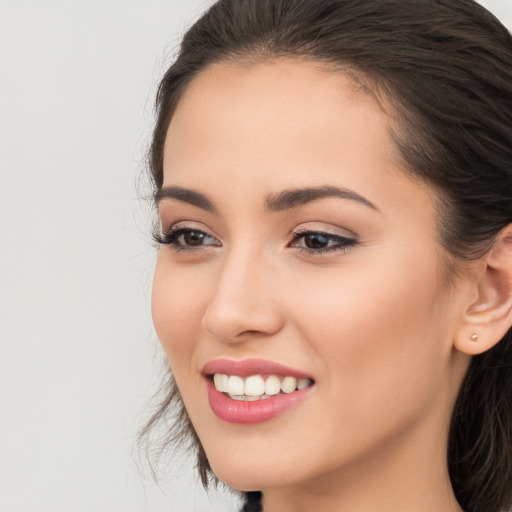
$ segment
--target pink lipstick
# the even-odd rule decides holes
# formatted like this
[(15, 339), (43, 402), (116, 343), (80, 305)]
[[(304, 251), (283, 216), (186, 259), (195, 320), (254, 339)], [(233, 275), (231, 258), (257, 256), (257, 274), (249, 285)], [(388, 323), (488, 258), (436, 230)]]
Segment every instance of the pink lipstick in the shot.
[(201, 371), (205, 378), (209, 402), (214, 414), (223, 420), (231, 423), (248, 424), (264, 422), (279, 416), (304, 399), (312, 389), (314, 382), (311, 376), (301, 371), (273, 362), (260, 359), (248, 359), (240, 361), (225, 359), (216, 359), (206, 364)]

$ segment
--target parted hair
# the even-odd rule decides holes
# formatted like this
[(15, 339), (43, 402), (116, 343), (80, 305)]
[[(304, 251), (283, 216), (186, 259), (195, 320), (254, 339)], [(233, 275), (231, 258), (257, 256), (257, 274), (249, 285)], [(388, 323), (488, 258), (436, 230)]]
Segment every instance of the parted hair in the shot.
[[(472, 0), (219, 0), (185, 33), (177, 57), (161, 81), (156, 98), (156, 121), (148, 159), (150, 175), (156, 193), (163, 184), (163, 149), (168, 126), (181, 96), (195, 76), (210, 65), (228, 61), (261, 61), (285, 57), (320, 62), (351, 77), (360, 87), (378, 100), (394, 122), (391, 134), (402, 160), (404, 170), (428, 182), (436, 192), (439, 240), (447, 255), (446, 264), (450, 272), (456, 273), (458, 263), (479, 258), (491, 248), (498, 232), (512, 221), (512, 38), (506, 28), (489, 12)], [(457, 499), (465, 512), (494, 512), (510, 510), (512, 502), (512, 329), (494, 348), (473, 358), (453, 409), (447, 456), (451, 482)], [(205, 486), (216, 481), (199, 440), (188, 417), (175, 382), (169, 373), (165, 397), (141, 433), (141, 439), (148, 439), (156, 426), (163, 422), (167, 425), (159, 450), (187, 442), (196, 453), (199, 473)]]

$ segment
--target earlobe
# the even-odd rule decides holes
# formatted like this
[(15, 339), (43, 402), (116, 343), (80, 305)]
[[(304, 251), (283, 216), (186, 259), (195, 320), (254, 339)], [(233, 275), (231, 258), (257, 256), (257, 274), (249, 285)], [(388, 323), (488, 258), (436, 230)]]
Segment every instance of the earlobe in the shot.
[(455, 343), (455, 348), (464, 353), (471, 355), (476, 355), (487, 351), (499, 342), (511, 327), (512, 323), (512, 224), (508, 224), (497, 236), (495, 244), (481, 260), (478, 266), (474, 287), (476, 297), (465, 310), (463, 322), (456, 336)]

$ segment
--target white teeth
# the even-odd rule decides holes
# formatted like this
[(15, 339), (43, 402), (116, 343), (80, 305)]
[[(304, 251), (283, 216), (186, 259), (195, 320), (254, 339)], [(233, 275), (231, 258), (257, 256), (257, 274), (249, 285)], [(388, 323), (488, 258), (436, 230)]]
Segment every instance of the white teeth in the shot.
[(229, 375), (223, 374), (222, 375), (221, 383), (222, 387), (222, 392), (226, 394), (229, 388)]
[(266, 379), (265, 384), (265, 394), (270, 396), (275, 395), (279, 393), (281, 389), (280, 384), (280, 380), (277, 376), (273, 375), (271, 375)]
[(227, 392), (231, 395), (244, 395), (244, 381), (241, 377), (234, 375), (230, 376), (229, 375), (228, 383), (228, 387)]
[(265, 393), (265, 383), (263, 379), (260, 375), (255, 375), (246, 378), (245, 385), (245, 395), (249, 397), (259, 397)]
[(259, 397), (257, 396), (236, 395), (230, 395), (230, 398), (241, 401), (254, 401), (259, 400)]
[(288, 394), (307, 387), (313, 382), (309, 379), (305, 378), (298, 379), (291, 376), (286, 376), (282, 378), (276, 375), (269, 375), (266, 378), (260, 375), (254, 375), (243, 378), (239, 376), (222, 374), (217, 373), (213, 375), (213, 381), (216, 389), (221, 392), (229, 394), (230, 397), (238, 400), (251, 401), (268, 398), (282, 392)]
[(281, 389), (283, 392), (288, 394), (296, 390), (297, 386), (297, 380), (295, 377), (287, 376), (282, 380), (281, 385)]
[(229, 376), (225, 374), (220, 374), (222, 375), (221, 384), (222, 388), (222, 392), (228, 392), (229, 386)]
[(311, 382), (310, 379), (304, 378), (299, 378), (297, 382), (297, 389), (299, 390), (304, 389), (309, 386), (310, 382)]
[(224, 374), (214, 374), (214, 382), (216, 389), (222, 392), (227, 392), (228, 390), (228, 379), (229, 379), (228, 375)]
[(243, 395), (230, 395), (229, 394), (230, 398), (240, 401), (255, 401), (262, 400), (270, 398), (271, 397), (264, 394), (263, 395), (256, 397), (247, 396)]
[(225, 375), (221, 374), (214, 374), (213, 378), (215, 387), (218, 391), (225, 392), (224, 390), (224, 386), (222, 384), (222, 377)]

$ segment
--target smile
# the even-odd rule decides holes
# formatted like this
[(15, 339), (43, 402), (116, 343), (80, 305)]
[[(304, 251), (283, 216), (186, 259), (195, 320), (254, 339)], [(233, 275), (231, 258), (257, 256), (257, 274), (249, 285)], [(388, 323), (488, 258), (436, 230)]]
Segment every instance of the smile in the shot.
[(208, 362), (202, 369), (209, 403), (212, 411), (217, 417), (226, 422), (240, 424), (251, 424), (264, 422), (280, 416), (300, 402), (315, 388), (315, 382), (311, 376), (301, 371), (266, 360), (256, 359), (250, 359), (239, 361), (228, 359), (219, 359)]
[(245, 401), (253, 401), (267, 399), (280, 393), (289, 394), (306, 388), (312, 384), (311, 379), (305, 378), (297, 378), (293, 376), (289, 376), (281, 377), (277, 375), (270, 375), (266, 376), (256, 375), (252, 375), (244, 378), (237, 375), (229, 375), (216, 372), (213, 376), (214, 385), (217, 391), (227, 394), (231, 399)]

